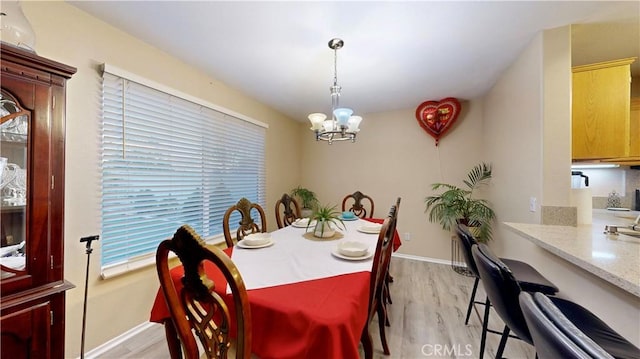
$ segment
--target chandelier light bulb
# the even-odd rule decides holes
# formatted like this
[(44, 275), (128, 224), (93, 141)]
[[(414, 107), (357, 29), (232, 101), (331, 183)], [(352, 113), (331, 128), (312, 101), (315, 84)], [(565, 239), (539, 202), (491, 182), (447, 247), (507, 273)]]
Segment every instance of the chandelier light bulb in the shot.
[(308, 115), (308, 119), (310, 120), (311, 124), (312, 125), (311, 130), (315, 131), (319, 130), (323, 128), (323, 123), (325, 120), (327, 116), (325, 114), (321, 113), (313, 113)]
[(359, 125), (362, 120), (362, 117), (360, 116), (352, 116), (349, 118), (348, 125), (348, 131), (351, 132), (358, 132), (359, 130)]
[(353, 110), (348, 108), (336, 108), (333, 113), (336, 118), (339, 127), (346, 127), (348, 124), (349, 119), (353, 113)]

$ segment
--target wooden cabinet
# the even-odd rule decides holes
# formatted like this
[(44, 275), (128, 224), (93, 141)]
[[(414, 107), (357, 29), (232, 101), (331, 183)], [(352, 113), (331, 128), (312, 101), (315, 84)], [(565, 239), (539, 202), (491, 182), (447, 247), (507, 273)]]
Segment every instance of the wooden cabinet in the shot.
[(640, 161), (640, 97), (631, 98), (630, 113), (630, 157), (638, 158), (638, 161)]
[(629, 156), (623, 157), (618, 157), (603, 159), (600, 162), (604, 162), (627, 166), (640, 166), (640, 97), (631, 98), (630, 113), (630, 147)]
[(592, 160), (629, 157), (631, 153), (630, 93), (630, 65), (636, 58), (629, 58), (620, 60), (573, 67), (572, 95), (572, 160)]
[(65, 291), (75, 286), (63, 279), (63, 250), (65, 111), (66, 82), (76, 72), (75, 68), (40, 57), (33, 53), (2, 43), (0, 49), (1, 87), (0, 110), (0, 157), (2, 172), (0, 186), (0, 315), (1, 357), (6, 358), (64, 358)]

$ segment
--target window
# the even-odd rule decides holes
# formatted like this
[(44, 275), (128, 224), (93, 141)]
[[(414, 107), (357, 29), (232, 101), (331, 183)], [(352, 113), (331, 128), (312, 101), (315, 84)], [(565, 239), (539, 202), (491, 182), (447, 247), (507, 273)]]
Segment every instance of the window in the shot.
[(103, 77), (102, 140), (102, 212), (101, 265), (104, 278), (153, 262), (153, 256), (159, 242), (170, 237), (183, 224), (189, 224), (203, 237), (208, 238), (222, 235), (222, 218), (226, 209), (243, 197), (265, 206), (265, 179), (264, 158), (266, 125), (238, 114), (234, 114), (207, 103), (162, 87), (105, 64)]

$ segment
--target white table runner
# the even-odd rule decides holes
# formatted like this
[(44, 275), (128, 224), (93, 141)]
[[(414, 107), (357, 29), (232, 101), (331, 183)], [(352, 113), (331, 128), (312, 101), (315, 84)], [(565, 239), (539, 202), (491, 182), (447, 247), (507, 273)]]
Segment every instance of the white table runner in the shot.
[(338, 258), (330, 253), (336, 249), (339, 241), (352, 240), (360, 241), (368, 244), (371, 254), (375, 252), (378, 234), (370, 234), (362, 233), (357, 230), (360, 226), (372, 224), (366, 220), (345, 221), (346, 230), (340, 230), (344, 237), (337, 240), (311, 240), (303, 237), (306, 229), (289, 226), (271, 233), (274, 244), (268, 247), (255, 249), (246, 249), (235, 246), (231, 257), (239, 270), (248, 290), (276, 286), (358, 272), (371, 271), (372, 267), (372, 259), (353, 261)]

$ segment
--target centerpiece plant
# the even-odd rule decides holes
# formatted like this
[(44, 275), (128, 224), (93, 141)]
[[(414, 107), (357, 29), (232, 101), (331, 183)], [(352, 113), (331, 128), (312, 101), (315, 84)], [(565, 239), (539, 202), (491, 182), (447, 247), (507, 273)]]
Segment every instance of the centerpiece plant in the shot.
[(439, 223), (444, 230), (452, 231), (458, 223), (468, 226), (478, 241), (485, 243), (492, 239), (492, 225), (496, 214), (487, 200), (474, 197), (474, 191), (489, 182), (492, 176), (492, 169), (491, 164), (481, 163), (472, 168), (463, 182), (466, 188), (444, 183), (432, 183), (432, 190), (436, 191), (441, 190), (440, 194), (425, 197), (425, 203), (429, 221)]
[(313, 210), (318, 204), (318, 200), (316, 194), (312, 191), (304, 187), (298, 186), (291, 191), (291, 195), (296, 197), (301, 200), (302, 210), (302, 217), (308, 217), (312, 214)]
[(312, 223), (315, 219), (314, 236), (322, 238), (331, 238), (335, 233), (335, 229), (330, 225), (332, 224), (339, 228), (346, 229), (343, 221), (341, 218), (341, 212), (338, 211), (336, 205), (332, 206), (328, 205), (321, 205), (316, 207), (309, 219), (307, 226), (307, 231), (312, 225)]

